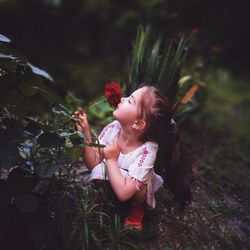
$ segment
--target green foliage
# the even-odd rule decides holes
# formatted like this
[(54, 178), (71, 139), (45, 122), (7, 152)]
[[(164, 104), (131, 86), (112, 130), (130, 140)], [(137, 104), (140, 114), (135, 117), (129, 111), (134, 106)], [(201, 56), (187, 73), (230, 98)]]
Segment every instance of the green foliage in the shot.
[(129, 89), (130, 91), (134, 91), (141, 83), (145, 83), (156, 86), (163, 91), (166, 96), (172, 100), (173, 100), (176, 94), (177, 90), (177, 83), (182, 63), (185, 55), (184, 51), (186, 48), (188, 42), (188, 38), (182, 37), (177, 46), (171, 41), (165, 43), (163, 48), (162, 39), (160, 38), (153, 42), (152, 36), (150, 32), (150, 28), (146, 27), (145, 32), (143, 27), (139, 27), (136, 40), (133, 48), (132, 55), (132, 59), (129, 78), (129, 81), (131, 85)]
[(3, 109), (5, 108), (21, 120), (23, 116), (32, 115), (37, 115), (46, 112), (46, 109), (53, 103), (59, 103), (64, 104), (63, 100), (56, 92), (52, 90), (53, 86), (52, 84), (53, 80), (49, 74), (28, 62), (27, 59), (18, 52), (9, 44), (11, 42), (1, 34), (0, 45), (0, 108)]
[[(53, 213), (53, 216), (49, 219), (50, 229), (48, 233), (49, 242), (48, 243), (49, 249), (129, 249), (136, 249), (136, 247), (128, 237), (130, 230), (123, 228), (118, 217), (114, 215), (113, 205), (108, 200), (103, 197), (102, 190), (96, 190), (90, 185), (79, 185), (73, 182), (70, 186), (61, 181), (57, 183), (55, 181), (54, 184), (50, 189), (48, 194), (50, 198), (50, 205), (48, 213)], [(102, 197), (103, 202), (96, 201)]]
[[(0, 88), (1, 92), (0, 109), (0, 170), (4, 175), (0, 180), (0, 218), (2, 222), (0, 228), (0, 238), (1, 246), (6, 247), (1, 242), (9, 242), (9, 235), (17, 234), (15, 226), (27, 228), (28, 235), (19, 235), (24, 240), (15, 243), (16, 248), (23, 244), (28, 244), (33, 249), (109, 249), (111, 245), (113, 249), (119, 249), (136, 248), (128, 237), (129, 229), (124, 229), (118, 217), (114, 217), (113, 207), (109, 200), (105, 199), (99, 204), (95, 199), (104, 194), (99, 193), (88, 183), (76, 183), (76, 164), (83, 164), (81, 157), (85, 138), (83, 133), (75, 130), (73, 122), (77, 122), (77, 118), (73, 114), (79, 103), (72, 94), (66, 95), (66, 102), (53, 91), (45, 80), (51, 83), (52, 79), (45, 71), (39, 69), (20, 57), (13, 48), (11, 54), (7, 54), (9, 47), (3, 44), (10, 41), (1, 34), (0, 39), (1, 52), (0, 57)], [(88, 146), (101, 147), (105, 146), (98, 143), (87, 144)], [(36, 99), (36, 105), (32, 104)], [(21, 223), (19, 217), (23, 218)], [(53, 112), (48, 112), (49, 108)]]
[[(170, 100), (173, 104), (176, 103), (174, 107), (177, 109), (172, 111), (178, 121), (183, 121), (190, 115), (199, 109), (205, 98), (205, 94), (204, 89), (201, 84), (194, 79), (191, 75), (186, 75), (180, 78), (181, 73), (181, 69), (183, 65), (191, 38), (184, 35), (180, 38), (178, 42), (169, 40), (164, 44), (161, 38), (154, 40), (149, 26), (144, 29), (141, 25), (138, 30), (136, 40), (133, 46), (133, 48), (130, 68), (129, 71), (129, 82), (127, 85), (127, 92), (131, 92), (138, 88), (142, 83), (153, 85), (160, 89)], [(195, 83), (198, 89), (185, 105), (180, 103), (179, 103), (188, 91)]]

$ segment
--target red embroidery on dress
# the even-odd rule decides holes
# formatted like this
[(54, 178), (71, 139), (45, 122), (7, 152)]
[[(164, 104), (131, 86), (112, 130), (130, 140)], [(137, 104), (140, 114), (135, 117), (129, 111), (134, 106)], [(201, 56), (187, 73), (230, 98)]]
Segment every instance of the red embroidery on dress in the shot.
[(100, 139), (102, 139), (109, 128), (111, 128), (111, 129), (115, 127), (116, 124), (109, 124), (109, 126), (108, 124), (102, 132), (99, 138)]
[(147, 147), (144, 147), (143, 150), (143, 154), (138, 164), (138, 167), (141, 167), (145, 160), (147, 156), (148, 152)]

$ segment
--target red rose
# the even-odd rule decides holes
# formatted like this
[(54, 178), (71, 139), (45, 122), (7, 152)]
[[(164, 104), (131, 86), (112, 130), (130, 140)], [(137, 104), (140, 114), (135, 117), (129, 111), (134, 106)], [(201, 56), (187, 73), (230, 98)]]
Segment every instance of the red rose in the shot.
[(112, 106), (117, 107), (117, 106), (120, 102), (122, 95), (122, 90), (118, 83), (114, 81), (113, 80), (110, 84), (106, 84), (105, 87), (105, 92), (104, 94), (107, 99), (108, 103)]

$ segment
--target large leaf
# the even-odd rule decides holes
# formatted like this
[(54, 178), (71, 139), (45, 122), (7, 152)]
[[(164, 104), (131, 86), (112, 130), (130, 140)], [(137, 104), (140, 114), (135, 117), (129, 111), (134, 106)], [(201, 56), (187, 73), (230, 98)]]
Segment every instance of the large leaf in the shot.
[(79, 159), (82, 154), (82, 147), (77, 146), (73, 146), (73, 147), (67, 149), (68, 154), (71, 161), (73, 163), (79, 160)]
[(41, 147), (49, 148), (53, 147), (57, 147), (61, 145), (63, 145), (64, 141), (65, 141), (64, 138), (59, 137), (57, 134), (48, 132), (40, 135), (37, 140), (38, 144), (40, 144)]
[(149, 83), (150, 84), (154, 82), (155, 78), (155, 72), (158, 66), (159, 56), (159, 51), (161, 43), (161, 39), (158, 39), (154, 45), (152, 49), (151, 54), (148, 60), (148, 62), (146, 66), (145, 78), (145, 82)]

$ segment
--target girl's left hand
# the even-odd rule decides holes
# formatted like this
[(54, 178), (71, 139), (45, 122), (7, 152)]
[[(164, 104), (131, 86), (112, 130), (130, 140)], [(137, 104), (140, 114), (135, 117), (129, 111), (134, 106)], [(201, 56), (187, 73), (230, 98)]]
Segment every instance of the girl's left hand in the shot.
[(107, 160), (117, 160), (119, 156), (120, 151), (121, 151), (120, 147), (117, 142), (111, 142), (113, 143), (109, 144), (104, 148), (103, 149), (104, 158)]

